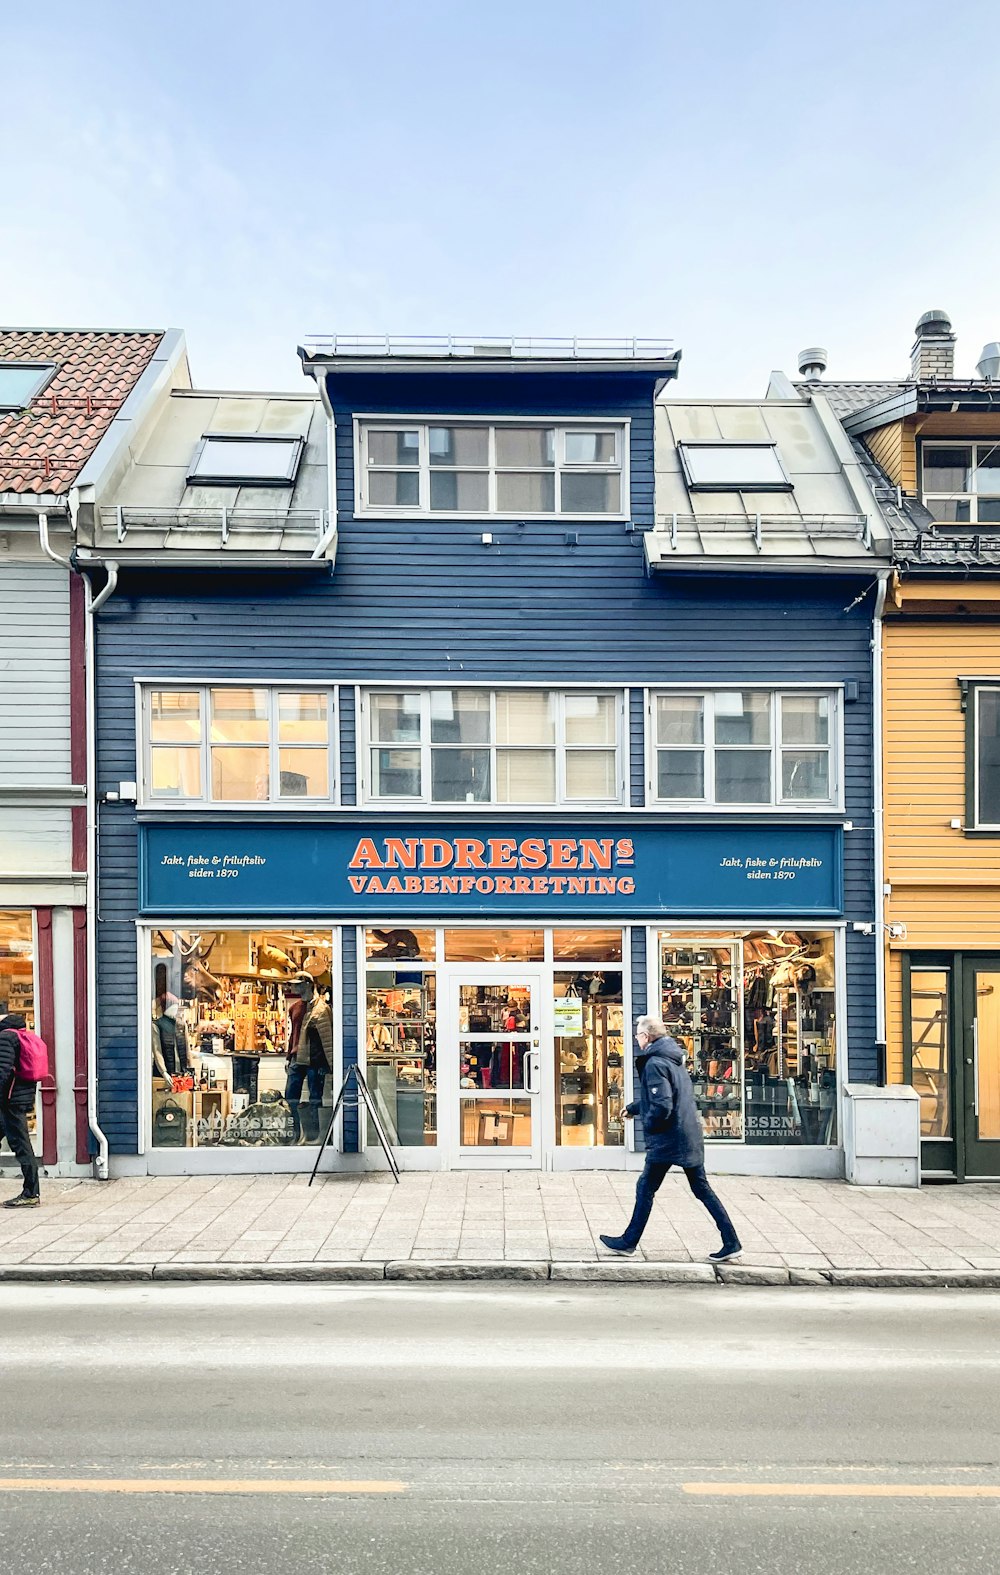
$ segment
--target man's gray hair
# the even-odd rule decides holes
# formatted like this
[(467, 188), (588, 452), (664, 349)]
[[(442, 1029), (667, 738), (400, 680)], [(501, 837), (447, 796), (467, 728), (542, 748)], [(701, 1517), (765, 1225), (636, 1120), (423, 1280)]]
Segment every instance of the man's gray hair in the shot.
[(662, 1020), (654, 1016), (644, 1015), (637, 1018), (635, 1034), (644, 1033), (651, 1042), (661, 1038), (668, 1037), (668, 1031)]

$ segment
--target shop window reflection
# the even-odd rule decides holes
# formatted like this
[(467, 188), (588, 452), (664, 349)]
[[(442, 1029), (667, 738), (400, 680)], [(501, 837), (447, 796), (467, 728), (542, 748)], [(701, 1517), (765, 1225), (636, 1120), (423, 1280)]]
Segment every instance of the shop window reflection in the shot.
[(910, 1041), (912, 1060), (912, 1085), (920, 1096), (921, 1114), (921, 1136), (927, 1138), (951, 1137), (949, 1016), (950, 974), (944, 969), (913, 969), (910, 974)]
[(329, 931), (294, 928), (263, 931), (234, 930), (202, 932), (163, 929), (153, 933), (151, 962), (152, 1138), (155, 1148), (245, 1147), (264, 1148), (318, 1142), (326, 1135), (333, 1098), (334, 1052), (332, 994), (333, 937)]
[[(436, 973), (431, 969), (408, 966), (388, 966), (369, 962), (366, 972), (366, 1077), (390, 1143), (400, 1147), (434, 1147), (437, 1141), (437, 1114)], [(367, 1146), (377, 1145), (378, 1138), (370, 1118), (367, 1123)]]

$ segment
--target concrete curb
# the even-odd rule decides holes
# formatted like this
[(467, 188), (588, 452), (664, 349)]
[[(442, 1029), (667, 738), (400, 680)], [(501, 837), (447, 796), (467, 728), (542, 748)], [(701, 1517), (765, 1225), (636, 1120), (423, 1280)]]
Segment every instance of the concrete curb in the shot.
[(570, 1261), (464, 1261), (450, 1260), (421, 1260), (261, 1263), (70, 1264), (0, 1264), (0, 1284), (231, 1283), (465, 1282), (541, 1282), (615, 1284), (676, 1284), (766, 1287), (784, 1287), (1000, 1290), (1000, 1270), (801, 1269), (772, 1266), (686, 1262), (674, 1263), (625, 1260)]

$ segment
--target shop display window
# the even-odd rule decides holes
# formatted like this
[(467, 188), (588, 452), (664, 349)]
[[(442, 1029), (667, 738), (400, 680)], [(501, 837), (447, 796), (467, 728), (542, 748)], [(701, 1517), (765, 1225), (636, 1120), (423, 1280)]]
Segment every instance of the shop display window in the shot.
[(661, 1014), (669, 1032), (685, 1050), (707, 1139), (764, 1144), (829, 1145), (837, 1142), (836, 1017), (834, 937), (828, 932), (766, 930), (735, 933), (663, 934), (660, 939)]
[(390, 961), (395, 959), (416, 960), (435, 962), (437, 931), (432, 928), (413, 929), (387, 926), (382, 928), (370, 928), (365, 932), (366, 958), (370, 961)]
[(329, 930), (294, 929), (202, 931), (159, 929), (151, 936), (152, 1143), (159, 1148), (270, 1147), (319, 1142), (327, 1134), (334, 1095), (334, 1016), (332, 1006), (333, 936)]
[(624, 1143), (624, 1015), (621, 970), (599, 969), (579, 972), (557, 971), (553, 977), (553, 998), (556, 1066), (555, 1087), (556, 1144), (568, 1147), (597, 1147), (620, 1146)]
[(558, 929), (553, 931), (553, 956), (556, 961), (622, 962), (622, 929), (592, 929)]
[[(436, 1040), (437, 1008), (436, 975), (434, 969), (382, 963), (377, 960), (368, 963), (366, 971), (366, 1078), (391, 1144), (401, 1147), (434, 1147), (437, 1141), (437, 1053)], [(378, 1139), (370, 1117), (367, 1122), (367, 1146), (377, 1145)]]

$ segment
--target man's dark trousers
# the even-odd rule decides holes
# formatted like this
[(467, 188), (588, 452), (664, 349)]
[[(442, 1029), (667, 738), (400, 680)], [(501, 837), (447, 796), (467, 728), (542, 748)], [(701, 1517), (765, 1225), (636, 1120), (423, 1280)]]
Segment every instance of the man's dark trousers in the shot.
[(23, 1190), (26, 1195), (39, 1196), (39, 1171), (28, 1128), (28, 1116), (34, 1105), (34, 1087), (29, 1092), (16, 1089), (5, 1099), (0, 1099), (0, 1126), (11, 1150), (20, 1162), (23, 1178)]
[[(648, 1159), (636, 1185), (636, 1201), (632, 1217), (621, 1238), (626, 1247), (633, 1250), (639, 1242), (651, 1213), (656, 1193), (673, 1165)], [(729, 1245), (737, 1240), (736, 1230), (723, 1204), (709, 1183), (704, 1165), (683, 1168), (692, 1194), (704, 1205), (719, 1228), (724, 1244)]]

